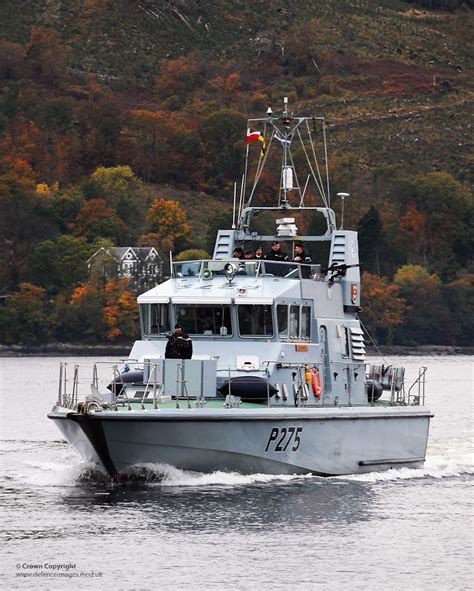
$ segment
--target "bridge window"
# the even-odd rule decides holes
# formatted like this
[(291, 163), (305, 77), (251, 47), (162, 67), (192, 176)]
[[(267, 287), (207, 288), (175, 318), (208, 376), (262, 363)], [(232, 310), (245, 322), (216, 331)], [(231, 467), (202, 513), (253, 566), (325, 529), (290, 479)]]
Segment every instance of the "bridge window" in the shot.
[(277, 305), (277, 315), (278, 333), (280, 338), (288, 338), (288, 305)]
[(301, 339), (310, 339), (311, 325), (311, 306), (301, 306)]
[(289, 311), (289, 338), (299, 338), (299, 317), (300, 311), (299, 306), (295, 305), (291, 305)]
[(293, 339), (310, 339), (311, 329), (311, 307), (306, 305), (301, 306), (293, 304), (294, 305), (279, 304), (277, 307), (277, 312), (278, 334), (280, 338), (284, 339), (288, 338)]
[(274, 333), (273, 330), (272, 307), (268, 305), (239, 305), (238, 308), (239, 330), (241, 336), (248, 337), (252, 336), (261, 337), (272, 337)]
[(151, 335), (158, 335), (163, 334), (171, 330), (170, 321), (169, 308), (169, 304), (140, 304), (140, 310), (142, 318), (142, 323), (144, 334)]
[(175, 304), (176, 322), (180, 323), (184, 331), (191, 335), (218, 336), (232, 336), (232, 329), (230, 309), (230, 305), (194, 304)]

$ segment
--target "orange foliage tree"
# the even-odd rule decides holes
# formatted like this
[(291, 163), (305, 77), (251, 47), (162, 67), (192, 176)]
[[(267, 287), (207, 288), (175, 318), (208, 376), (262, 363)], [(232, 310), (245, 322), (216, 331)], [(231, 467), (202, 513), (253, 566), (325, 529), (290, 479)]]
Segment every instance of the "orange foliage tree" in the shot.
[(185, 237), (190, 232), (191, 227), (187, 222), (186, 212), (181, 207), (177, 201), (160, 198), (154, 200), (147, 213), (146, 220), (148, 227), (149, 233), (141, 237), (141, 243), (153, 242), (155, 246), (172, 250), (176, 241)]
[(393, 337), (393, 332), (395, 327), (402, 324), (404, 319), (405, 302), (399, 295), (400, 291), (397, 285), (389, 284), (387, 278), (365, 272), (362, 274), (362, 309), (361, 318), (370, 334), (380, 342), (391, 344)]
[(105, 305), (103, 309), (103, 314), (107, 329), (107, 339), (112, 340), (128, 338), (136, 338), (138, 334), (138, 308), (135, 296), (127, 289), (128, 281), (125, 277), (119, 280), (113, 278), (108, 281), (105, 286)]
[(131, 111), (130, 128), (134, 144), (134, 149), (132, 154), (133, 166), (146, 181), (162, 182), (172, 179), (177, 169), (178, 161), (176, 152), (173, 145), (174, 133), (176, 125), (173, 115), (162, 111), (154, 112), (142, 109)]
[(123, 221), (117, 215), (114, 209), (107, 206), (105, 200), (101, 199), (91, 199), (83, 206), (71, 228), (77, 236), (85, 236), (90, 242), (102, 237), (112, 239), (117, 245), (126, 242), (127, 228)]

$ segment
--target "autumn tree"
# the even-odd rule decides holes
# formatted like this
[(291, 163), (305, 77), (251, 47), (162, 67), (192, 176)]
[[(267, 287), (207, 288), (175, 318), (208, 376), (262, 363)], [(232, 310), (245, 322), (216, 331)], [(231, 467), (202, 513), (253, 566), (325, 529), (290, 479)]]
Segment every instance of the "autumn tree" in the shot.
[(28, 69), (25, 63), (25, 56), (24, 51), (21, 45), (17, 43), (12, 43), (1, 39), (0, 44), (0, 79), (7, 81), (19, 80), (28, 74)]
[(172, 180), (178, 170), (178, 159), (174, 144), (175, 124), (173, 116), (162, 111), (151, 111), (142, 109), (132, 111), (130, 115), (130, 128), (134, 142), (133, 146), (132, 161), (133, 167), (145, 181), (164, 182)]
[(107, 328), (107, 340), (122, 340), (126, 339), (133, 340), (139, 337), (139, 321), (138, 308), (135, 295), (127, 289), (128, 280), (125, 278), (118, 280), (113, 278), (106, 283), (104, 291), (105, 299), (105, 305), (103, 309), (104, 318)]
[(178, 97), (183, 101), (190, 94), (202, 85), (202, 81), (208, 79), (213, 67), (208, 61), (203, 58), (199, 52), (195, 51), (174, 59), (163, 61), (160, 66), (160, 73), (155, 79), (155, 87), (158, 93), (161, 98)]
[(87, 95), (87, 99), (80, 102), (75, 109), (78, 136), (77, 140), (81, 166), (84, 171), (88, 172), (99, 164), (108, 167), (116, 165), (119, 160), (122, 133), (125, 125), (126, 115), (120, 107), (112, 91), (99, 85), (95, 82), (89, 82), (89, 91)]
[(67, 77), (67, 64), (70, 54), (70, 50), (61, 43), (59, 33), (53, 29), (33, 26), (31, 30), (31, 35), (29, 44), (26, 50), (26, 56), (27, 62), (31, 67), (35, 78), (43, 82), (58, 84)]
[(138, 235), (138, 229), (143, 224), (147, 208), (147, 195), (141, 182), (136, 176), (130, 166), (116, 166), (114, 167), (98, 167), (93, 173), (90, 178), (91, 183), (88, 188), (93, 194), (103, 199), (109, 207), (113, 208), (117, 215), (128, 226), (128, 233), (132, 242), (135, 242)]
[(389, 284), (387, 278), (365, 272), (362, 275), (362, 306), (361, 319), (369, 333), (377, 342), (382, 343), (391, 344), (393, 340), (394, 329), (403, 323), (404, 318), (403, 314), (406, 308), (404, 299), (400, 297), (400, 291), (397, 285)]
[(85, 237), (89, 242), (93, 242), (100, 238), (110, 238), (116, 245), (126, 245), (128, 241), (128, 228), (118, 216), (114, 209), (107, 206), (105, 200), (101, 199), (89, 199), (79, 213), (71, 227), (76, 236)]
[(148, 233), (141, 237), (141, 245), (154, 246), (161, 249), (170, 250), (184, 241), (192, 228), (187, 222), (187, 218), (186, 214), (177, 201), (159, 198), (154, 200), (147, 213), (146, 218)]

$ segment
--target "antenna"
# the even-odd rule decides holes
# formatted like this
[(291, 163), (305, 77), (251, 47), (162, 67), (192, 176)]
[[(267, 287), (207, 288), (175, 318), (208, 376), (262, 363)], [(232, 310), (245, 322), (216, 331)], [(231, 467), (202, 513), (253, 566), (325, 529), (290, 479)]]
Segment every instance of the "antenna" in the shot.
[(341, 210), (341, 224), (340, 228), (341, 230), (343, 229), (344, 217), (344, 202), (345, 198), (350, 196), (350, 194), (348, 193), (339, 192), (341, 193), (337, 193), (337, 196), (341, 198), (342, 202)]
[(233, 205), (233, 214), (232, 225), (232, 229), (235, 229), (236, 227), (235, 223), (236, 207), (236, 198), (237, 188), (237, 184), (238, 183), (234, 182), (234, 186)]

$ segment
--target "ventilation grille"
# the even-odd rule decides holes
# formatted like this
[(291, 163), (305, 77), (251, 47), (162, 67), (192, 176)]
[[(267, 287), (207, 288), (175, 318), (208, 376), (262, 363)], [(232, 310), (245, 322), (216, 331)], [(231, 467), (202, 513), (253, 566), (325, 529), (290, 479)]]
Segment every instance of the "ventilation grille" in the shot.
[(352, 358), (356, 361), (361, 363), (365, 363), (365, 346), (363, 332), (361, 328), (357, 327), (350, 327), (351, 342)]
[(218, 233), (217, 239), (213, 256), (214, 260), (225, 259), (231, 257), (233, 252), (234, 243), (233, 236), (234, 232), (230, 231), (220, 230)]
[(331, 258), (331, 264), (335, 263), (342, 264), (346, 262), (346, 239), (345, 235), (339, 235), (335, 234), (333, 241), (332, 247)]

